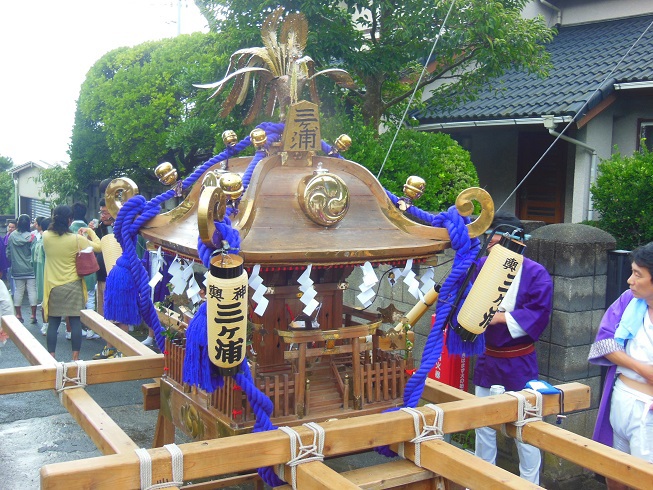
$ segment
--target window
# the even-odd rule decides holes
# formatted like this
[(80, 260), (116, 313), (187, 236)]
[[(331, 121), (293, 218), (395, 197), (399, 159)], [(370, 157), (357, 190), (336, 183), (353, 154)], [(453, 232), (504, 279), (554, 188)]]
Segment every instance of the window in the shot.
[(637, 143), (636, 147), (639, 152), (644, 144), (649, 151), (653, 151), (653, 120), (638, 120), (638, 126), (639, 126)]

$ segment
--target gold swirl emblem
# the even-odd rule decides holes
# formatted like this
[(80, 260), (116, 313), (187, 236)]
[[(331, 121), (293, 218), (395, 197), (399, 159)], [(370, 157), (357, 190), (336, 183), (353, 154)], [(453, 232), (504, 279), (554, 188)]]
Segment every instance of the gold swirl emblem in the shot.
[(327, 172), (305, 177), (299, 184), (298, 195), (300, 205), (306, 216), (318, 225), (326, 226), (330, 226), (335, 224), (342, 220), (348, 211), (349, 203), (349, 191), (345, 182), (339, 177), (333, 174)]

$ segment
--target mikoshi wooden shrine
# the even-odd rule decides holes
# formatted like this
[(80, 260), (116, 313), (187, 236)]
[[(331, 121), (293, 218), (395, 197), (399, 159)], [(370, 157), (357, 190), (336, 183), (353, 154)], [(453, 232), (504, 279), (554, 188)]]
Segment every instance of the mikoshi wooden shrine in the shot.
[[(233, 78), (235, 90), (225, 101), (229, 110), (240, 100), (251, 74), (264, 72), (253, 105), (260, 108), (267, 88), (281, 108), (281, 124), (263, 123), (240, 143), (233, 132), (223, 134), (226, 149), (181, 183), (170, 165), (157, 166), (156, 175), (184, 200), (172, 210), (152, 217), (137, 231), (152, 247), (202, 263), (208, 269), (206, 310), (211, 318), (220, 314), (222, 289), (212, 285), (214, 271), (229, 267), (249, 273), (242, 300), (247, 312), (247, 340), (236, 328), (213, 332), (214, 324), (205, 319), (204, 335), (209, 337), (224, 384), (209, 390), (187, 380), (192, 331), (203, 313), (162, 307), (156, 311), (154, 329), (164, 354), (154, 352), (92, 310), (82, 310), (82, 322), (123, 353), (123, 358), (58, 364), (15, 316), (2, 316), (2, 326), (32, 366), (0, 370), (0, 394), (52, 389), (104, 456), (44, 466), (41, 470), (42, 489), (223, 488), (248, 482), (263, 488), (257, 469), (277, 467), (282, 488), (319, 489), (426, 489), (463, 487), (472, 488), (540, 488), (445, 441), (444, 435), (486, 426), (504, 427), (507, 434), (597, 473), (636, 488), (652, 488), (653, 465), (543, 421), (543, 416), (586, 409), (591, 405), (589, 388), (576, 382), (557, 386), (563, 394), (544, 395), (531, 391), (480, 398), (427, 378), (419, 406), (387, 411), (402, 406), (404, 393), (414, 371), (410, 326), (438, 299), (434, 288), (394, 326), (377, 315), (344, 303), (347, 280), (354, 267), (427, 261), (453, 244), (448, 229), (421, 224), (408, 216), (425, 183), (416, 177), (407, 179), (403, 197), (393, 200), (373, 175), (361, 165), (341, 157), (352, 140), (343, 134), (332, 147), (321, 141), (317, 104), (298, 99), (302, 89), (315, 75), (310, 58), (301, 56), (307, 30), (302, 14), (290, 14), (283, 19), (281, 42), (292, 44), (280, 50), (276, 33), (284, 13), (278, 9), (264, 24), (264, 47), (238, 52), (231, 58), (236, 72), (210, 87), (218, 90)], [(87, 393), (85, 385), (153, 378), (142, 387), (144, 410), (159, 410), (152, 449), (139, 448)], [(479, 237), (490, 225), (494, 212), (492, 200), (483, 189), (468, 189), (460, 194), (455, 209), (460, 216), (471, 216), (476, 201), (482, 207), (479, 217), (464, 226), (469, 237)], [(323, 463), (325, 458), (364, 452), (387, 445), (402, 457), (382, 464), (339, 474)], [(125, 211), (137, 201), (138, 186), (127, 178), (118, 178), (106, 190), (107, 205), (123, 231)], [(272, 406), (269, 419), (279, 430), (254, 431), (261, 413), (252, 392)], [(341, 69), (326, 73), (345, 86), (352, 81)], [(249, 393), (234, 380), (246, 370), (251, 381)], [(237, 157), (237, 151), (253, 144), (255, 157)], [(175, 445), (175, 431), (179, 430), (194, 442)], [(272, 56), (279, 56), (279, 63), (263, 68)], [(237, 254), (229, 253), (234, 238), (238, 238)]]

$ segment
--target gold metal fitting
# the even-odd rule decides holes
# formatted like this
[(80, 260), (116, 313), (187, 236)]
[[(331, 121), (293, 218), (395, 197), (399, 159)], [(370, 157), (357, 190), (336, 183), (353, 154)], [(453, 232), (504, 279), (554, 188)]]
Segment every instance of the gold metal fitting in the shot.
[(105, 190), (105, 196), (107, 208), (112, 217), (116, 218), (121, 207), (127, 200), (140, 193), (138, 187), (134, 181), (126, 177), (120, 177), (112, 180)]
[(263, 149), (267, 141), (267, 136), (265, 130), (258, 128), (256, 128), (250, 132), (250, 138), (251, 142), (254, 146), (257, 151)]
[(226, 211), (226, 197), (220, 187), (207, 187), (201, 191), (197, 212), (198, 228), (201, 241), (208, 246), (215, 246), (212, 239), (216, 228), (215, 221), (223, 221)]
[(347, 151), (350, 147), (352, 143), (351, 137), (346, 134), (342, 134), (335, 140), (334, 145), (338, 151), (339, 152), (341, 153)]
[(416, 200), (420, 198), (425, 190), (426, 182), (421, 177), (417, 176), (409, 176), (403, 188), (404, 194), (407, 197), (412, 200)]
[(170, 162), (163, 162), (155, 168), (155, 174), (160, 182), (165, 185), (171, 186), (175, 184), (178, 176), (177, 171), (174, 167)]
[(235, 146), (238, 142), (238, 138), (236, 133), (232, 130), (227, 130), (222, 133), (222, 139), (226, 147), (231, 147)]
[(233, 201), (241, 197), (244, 191), (243, 186), (242, 178), (239, 174), (233, 173), (225, 173), (220, 177), (219, 181), (219, 185), (222, 190), (227, 198), (228, 199)]

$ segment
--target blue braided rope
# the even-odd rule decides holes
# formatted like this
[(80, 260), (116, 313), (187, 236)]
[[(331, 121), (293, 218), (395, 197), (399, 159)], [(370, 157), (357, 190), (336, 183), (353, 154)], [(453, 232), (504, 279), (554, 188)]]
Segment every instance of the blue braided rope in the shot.
[[(451, 309), (458, 290), (462, 287), (467, 272), (480, 248), (480, 243), (478, 239), (470, 239), (466, 225), (470, 220), (461, 216), (453, 205), (445, 212), (434, 215), (424, 211), (415, 206), (410, 206), (409, 213), (435, 227), (446, 227), (450, 237), (452, 247), (455, 251), (455, 255), (452, 270), (441, 287), (436, 307), (436, 321), (427, 338), (419, 368), (408, 380), (404, 392), (404, 406), (411, 407), (417, 406), (424, 390), (426, 377), (442, 354), (444, 324)], [(388, 446), (376, 447), (377, 453), (390, 457), (397, 456)], [(395, 206), (399, 198), (386, 189), (389, 198)], [(450, 332), (450, 337), (456, 333)], [(399, 410), (395, 408), (388, 411)]]

